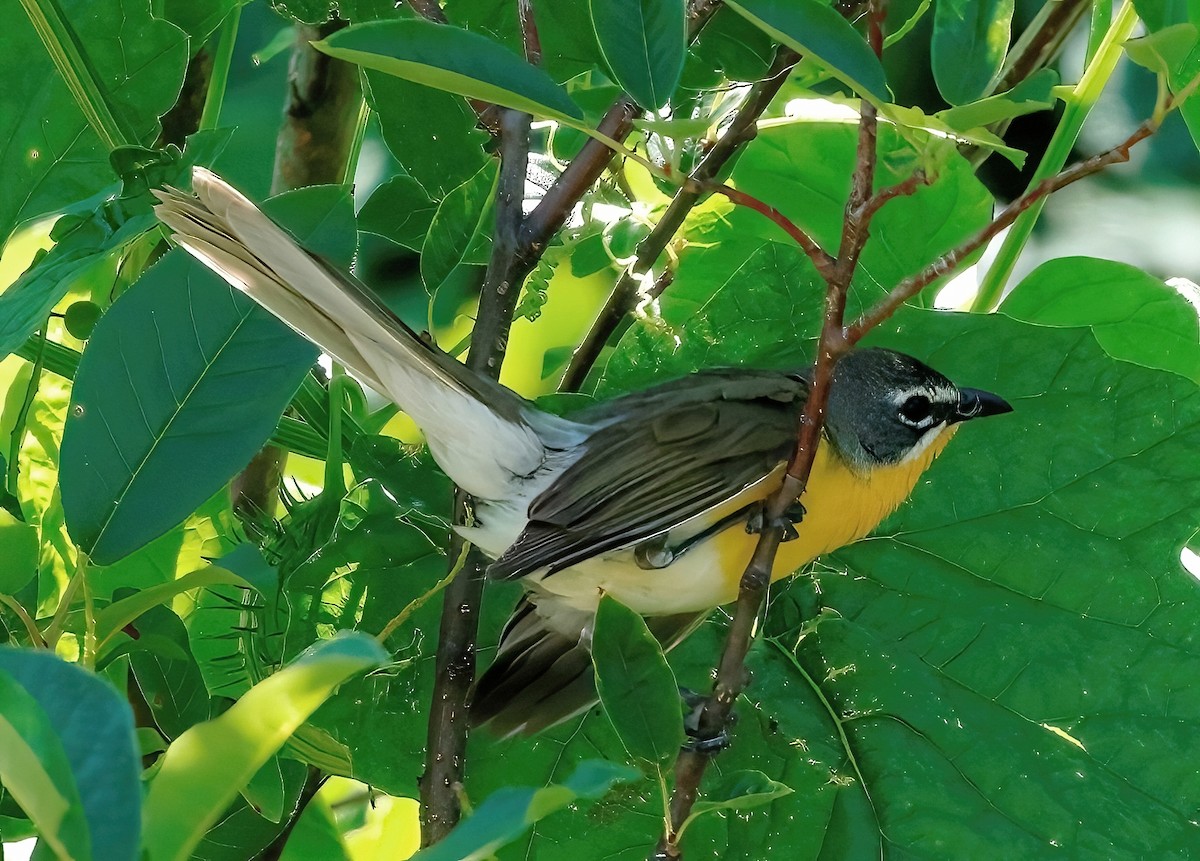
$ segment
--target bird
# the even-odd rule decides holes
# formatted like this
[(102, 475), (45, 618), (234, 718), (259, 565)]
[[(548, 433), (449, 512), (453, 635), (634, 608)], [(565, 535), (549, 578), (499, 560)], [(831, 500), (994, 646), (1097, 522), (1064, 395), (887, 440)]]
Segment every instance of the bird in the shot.
[[(169, 186), (156, 190), (156, 214), (188, 252), (339, 362), (360, 381), (393, 400), (420, 427), (437, 465), (473, 500), (473, 521), (454, 528), (491, 559), (486, 572), (493, 580), (520, 580), (525, 592), (504, 627), (494, 659), (473, 686), (470, 720), (503, 737), (539, 732), (587, 709), (597, 700), (589, 649), (600, 596), (608, 595), (640, 614), (665, 648), (672, 648), (717, 608), (734, 600), (762, 520), (763, 500), (780, 485), (813, 380), (812, 370), (706, 369), (561, 416), (546, 412), (486, 375), (474, 372), (405, 325), (362, 283), (309, 251), (231, 185), (204, 167), (195, 167), (191, 194)], [(918, 480), (964, 422), (1012, 410), (998, 394), (958, 385), (914, 357), (883, 348), (859, 348), (844, 355), (834, 369), (821, 442), (793, 526), (789, 519), (771, 579), (786, 577), (821, 555), (863, 538), (910, 495)]]

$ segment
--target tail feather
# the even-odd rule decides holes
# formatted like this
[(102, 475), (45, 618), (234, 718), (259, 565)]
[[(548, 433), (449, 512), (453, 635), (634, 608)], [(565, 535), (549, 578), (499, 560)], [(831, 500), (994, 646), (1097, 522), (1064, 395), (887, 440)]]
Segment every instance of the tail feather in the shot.
[[(593, 615), (541, 597), (536, 605), (528, 595), (520, 601), (502, 635), (497, 657), (477, 681), (471, 703), (471, 721), (474, 726), (484, 726), (500, 737), (533, 734), (577, 715), (597, 702), (597, 696), (589, 647)], [(705, 612), (647, 618), (648, 627), (665, 649), (670, 649), (694, 630), (709, 613)]]
[(173, 230), (176, 240), (202, 262), (325, 351), (364, 382), (394, 400), (425, 432), (434, 456), (455, 482), (480, 499), (503, 499), (511, 494), (513, 477), (531, 474), (544, 462), (545, 450), (540, 424), (554, 425), (508, 390), (427, 344), (388, 310), (360, 283), (303, 249), (294, 238), (220, 177), (202, 168), (193, 169), (194, 197), (172, 188), (156, 191), (158, 217)]

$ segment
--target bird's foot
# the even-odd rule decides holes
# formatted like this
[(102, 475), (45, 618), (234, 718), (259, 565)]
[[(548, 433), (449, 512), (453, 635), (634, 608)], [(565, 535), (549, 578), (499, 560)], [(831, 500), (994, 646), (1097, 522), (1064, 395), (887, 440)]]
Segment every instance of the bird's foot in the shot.
[(767, 517), (765, 503), (756, 503), (751, 510), (746, 520), (746, 532), (752, 534), (757, 534), (769, 527), (776, 527), (782, 529), (782, 542), (794, 540), (800, 536), (795, 526), (801, 522), (807, 513), (805, 507), (797, 500), (789, 506), (781, 517), (773, 520)]
[(701, 734), (700, 719), (708, 699), (706, 695), (681, 686), (679, 690), (681, 698), (689, 710), (684, 718), (684, 727), (687, 738), (682, 745), (683, 749), (690, 752), (709, 754), (715, 754), (729, 746), (731, 739), (728, 729), (736, 723), (737, 717), (735, 713), (730, 713), (727, 725), (714, 735), (706, 736)]

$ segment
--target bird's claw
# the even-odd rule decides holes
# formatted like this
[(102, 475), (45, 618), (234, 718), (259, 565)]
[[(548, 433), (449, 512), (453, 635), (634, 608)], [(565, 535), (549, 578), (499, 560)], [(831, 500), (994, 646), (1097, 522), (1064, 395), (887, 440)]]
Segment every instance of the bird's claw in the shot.
[(776, 527), (782, 530), (782, 542), (788, 542), (798, 538), (799, 534), (795, 526), (801, 522), (807, 513), (806, 508), (797, 500), (787, 508), (782, 516), (776, 519), (767, 518), (765, 503), (757, 503), (747, 517), (746, 528), (747, 533), (758, 534), (768, 527)]
[(729, 746), (731, 739), (728, 730), (737, 720), (736, 714), (731, 713), (726, 726), (713, 736), (701, 737), (699, 722), (709, 697), (682, 686), (679, 689), (680, 697), (689, 710), (684, 718), (684, 727), (687, 738), (682, 745), (682, 749), (691, 752), (709, 754), (715, 754)]

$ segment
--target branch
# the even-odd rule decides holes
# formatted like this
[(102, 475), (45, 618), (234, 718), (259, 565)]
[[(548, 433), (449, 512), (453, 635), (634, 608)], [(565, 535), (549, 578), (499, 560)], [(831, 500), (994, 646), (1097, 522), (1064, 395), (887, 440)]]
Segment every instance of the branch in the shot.
[[(825, 310), (812, 385), (799, 421), (797, 443), (779, 488), (767, 501), (763, 529), (750, 561), (741, 578), (738, 601), (718, 668), (713, 692), (705, 704), (698, 722), (698, 738), (716, 738), (726, 731), (734, 702), (747, 684), (745, 661), (771, 578), (789, 507), (804, 493), (820, 441), (834, 368), (850, 346), (844, 335), (844, 319), (847, 297), (859, 256), (868, 236), (870, 218), (882, 203), (870, 208), (876, 163), (877, 116), (873, 107), (864, 102), (859, 123), (859, 138), (852, 187), (845, 206), (843, 236), (838, 258), (828, 270)], [(713, 753), (686, 748), (676, 761), (675, 788), (670, 805), (670, 823), (659, 844), (655, 859), (679, 859), (678, 836), (698, 796), (700, 782)], [(882, 0), (870, 4), (870, 42), (877, 52), (882, 50)]]
[[(1161, 124), (1161, 117), (1152, 117), (1144, 122), (1125, 140), (1108, 150), (1091, 157), (1051, 177), (1046, 178), (1011, 203), (989, 224), (961, 245), (943, 255), (924, 269), (901, 282), (882, 300), (865, 313), (848, 328), (846, 335), (851, 344), (856, 343), (870, 330), (892, 315), (899, 307), (937, 279), (954, 271), (965, 259), (985, 245), (1039, 200), (1081, 179), (1099, 172), (1112, 165), (1129, 161), (1131, 148), (1155, 133)], [(1167, 110), (1179, 101), (1174, 99)]]
[(722, 136), (711, 148), (689, 177), (691, 181), (679, 189), (663, 216), (638, 247), (635, 260), (621, 276), (587, 335), (573, 355), (559, 388), (564, 391), (578, 391), (608, 341), (637, 302), (644, 274), (650, 270), (703, 194), (707, 184), (715, 178), (734, 155), (757, 135), (757, 121), (787, 79), (787, 73), (798, 60), (798, 55), (788, 49), (781, 49), (777, 54), (767, 77), (753, 86)]
[[(534, 267), (551, 239), (563, 225), (575, 205), (606, 169), (616, 154), (605, 144), (590, 137), (527, 218), (521, 237), (521, 246), (514, 270), (523, 279)], [(632, 130), (634, 117), (639, 108), (631, 98), (623, 93), (603, 117), (597, 129), (600, 133), (618, 142), (623, 141)], [(693, 39), (716, 11), (720, 0), (692, 0), (688, 7), (688, 36)]]
[[(288, 90), (283, 123), (277, 136), (271, 194), (305, 186), (342, 182), (356, 139), (356, 121), (362, 100), (357, 67), (315, 51), (309, 43), (321, 39), (346, 26), (346, 22), (335, 20), (317, 27), (296, 25), (296, 39), (289, 68)], [(243, 520), (254, 520), (274, 510), (286, 457), (285, 450), (270, 446), (258, 453), (231, 485), (234, 509)]]
[[(485, 576), (485, 562), (477, 550), (471, 547), (463, 570), (449, 582), (444, 594), (428, 731), (425, 770), (420, 782), (422, 809), (422, 846), (429, 846), (443, 838), (456, 824), (461, 814), (458, 790), (462, 785), (468, 729), (467, 697), (475, 675), (475, 651), (480, 603)], [(496, 220), (492, 254), (486, 271), (467, 366), (496, 380), (505, 354), (514, 309), (520, 293), (521, 281), (511, 278), (523, 218), (522, 205), (528, 164), (530, 115), (503, 109), (500, 114), (501, 167), (496, 202)], [(467, 523), (469, 503), (465, 493), (456, 491), (455, 523)], [(462, 539), (454, 536), (448, 557), (457, 565), (463, 546)]]

